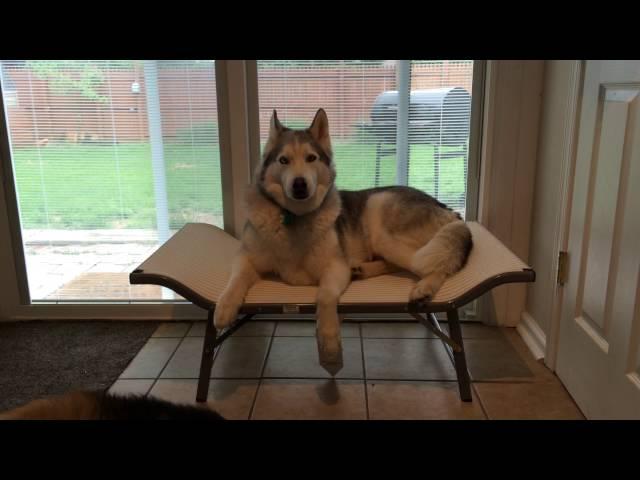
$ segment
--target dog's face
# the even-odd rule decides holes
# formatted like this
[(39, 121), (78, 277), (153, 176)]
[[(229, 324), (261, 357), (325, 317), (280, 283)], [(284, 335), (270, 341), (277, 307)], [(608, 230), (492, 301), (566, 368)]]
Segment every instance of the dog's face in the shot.
[(258, 181), (262, 187), (279, 205), (297, 215), (303, 215), (318, 208), (335, 180), (335, 171), (332, 159), (332, 151), (327, 118), (325, 110), (319, 109), (310, 127), (304, 130), (294, 130), (284, 127), (279, 121), (275, 110), (271, 119), (269, 137), (264, 150), (263, 160), (258, 172)]

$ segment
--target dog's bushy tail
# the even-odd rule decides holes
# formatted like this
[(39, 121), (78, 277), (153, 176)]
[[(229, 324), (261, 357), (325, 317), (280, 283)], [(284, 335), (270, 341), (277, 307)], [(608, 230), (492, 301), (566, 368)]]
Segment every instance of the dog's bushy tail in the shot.
[(225, 420), (220, 414), (210, 409), (191, 405), (181, 405), (151, 397), (112, 394), (96, 391), (79, 391), (57, 396), (36, 400), (0, 415), (0, 420), (189, 420), (200, 421)]
[(180, 420), (209, 421), (224, 420), (224, 418), (217, 412), (208, 408), (194, 405), (185, 405), (172, 403), (152, 397), (136, 396), (105, 395), (101, 407), (101, 415), (103, 419), (134, 420)]

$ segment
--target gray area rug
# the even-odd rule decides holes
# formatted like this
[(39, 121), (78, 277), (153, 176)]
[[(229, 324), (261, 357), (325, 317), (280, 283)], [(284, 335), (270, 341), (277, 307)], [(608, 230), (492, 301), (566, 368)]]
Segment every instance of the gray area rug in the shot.
[(0, 411), (16, 407), (35, 399), (79, 389), (108, 389), (139, 351), (158, 326), (160, 322), (138, 321), (37, 321), (0, 323)]

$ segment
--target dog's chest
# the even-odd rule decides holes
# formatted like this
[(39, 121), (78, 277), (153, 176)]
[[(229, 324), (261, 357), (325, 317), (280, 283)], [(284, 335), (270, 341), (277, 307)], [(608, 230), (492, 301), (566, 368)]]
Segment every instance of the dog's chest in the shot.
[(254, 263), (260, 272), (271, 272), (280, 276), (284, 282), (294, 285), (316, 285), (331, 261), (341, 255), (341, 251), (335, 226), (335, 222), (339, 212), (339, 206), (328, 207), (304, 217), (284, 218), (281, 209), (268, 203), (258, 203), (250, 210), (249, 221), (251, 227), (246, 232), (244, 240), (245, 246), (252, 254)]
[(275, 249), (277, 259), (275, 263), (278, 275), (286, 282), (295, 285), (313, 285), (318, 283), (329, 262), (336, 254), (335, 247), (337, 243), (332, 237), (331, 232), (326, 232), (322, 235), (314, 235), (308, 232), (298, 232), (287, 235), (287, 250)]
[(331, 258), (335, 257), (337, 250), (337, 238), (333, 229), (322, 233), (303, 228), (299, 226), (295, 227), (282, 225), (277, 229), (262, 237), (263, 245), (262, 254), (269, 256), (274, 273), (278, 274), (285, 282), (294, 285), (314, 285), (318, 283)]

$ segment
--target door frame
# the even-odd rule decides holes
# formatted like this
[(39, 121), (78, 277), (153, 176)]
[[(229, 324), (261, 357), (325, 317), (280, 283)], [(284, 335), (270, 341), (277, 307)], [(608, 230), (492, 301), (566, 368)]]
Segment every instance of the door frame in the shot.
[[(577, 143), (580, 119), (585, 60), (573, 60), (571, 64), (571, 71), (565, 108), (566, 112), (562, 143), (560, 192), (558, 209), (554, 224), (555, 235), (553, 240), (552, 271), (557, 273), (559, 253), (568, 249), (569, 226), (573, 191), (573, 182), (577, 148)], [(544, 362), (552, 371), (556, 370), (558, 351), (560, 326), (562, 319), (562, 309), (564, 290), (563, 286), (553, 282), (548, 288), (548, 295), (551, 305), (551, 315), (545, 349)]]

